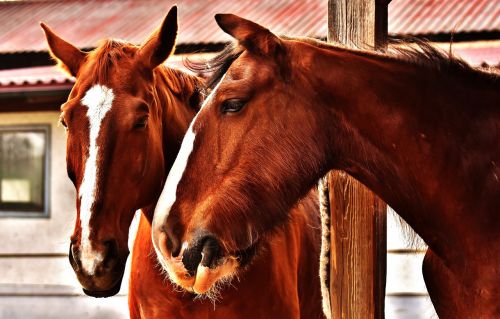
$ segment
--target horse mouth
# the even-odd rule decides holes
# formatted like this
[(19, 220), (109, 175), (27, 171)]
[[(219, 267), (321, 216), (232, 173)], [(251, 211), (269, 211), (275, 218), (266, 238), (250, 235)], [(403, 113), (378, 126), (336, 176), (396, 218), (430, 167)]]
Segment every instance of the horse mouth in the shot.
[(84, 288), (82, 288), (83, 291), (86, 295), (97, 298), (105, 298), (113, 296), (117, 294), (120, 290), (122, 279), (121, 277), (110, 289), (104, 290), (88, 290)]
[(167, 273), (170, 280), (176, 285), (188, 292), (192, 293), (198, 297), (217, 300), (220, 296), (220, 292), (225, 286), (229, 286), (233, 278), (241, 272), (246, 270), (249, 265), (258, 251), (259, 244), (255, 241), (251, 246), (235, 252), (225, 254), (209, 265), (204, 265), (201, 261), (193, 271), (188, 271), (185, 267), (180, 256), (159, 261)]
[(245, 270), (250, 264), (258, 250), (258, 243), (256, 242), (249, 247), (227, 255), (214, 264), (217, 266), (204, 266), (200, 263), (194, 275), (192, 285), (188, 291), (201, 296), (207, 296), (210, 300), (214, 295), (216, 296), (220, 295), (220, 289), (224, 287), (225, 284), (229, 284), (234, 276), (238, 273)]

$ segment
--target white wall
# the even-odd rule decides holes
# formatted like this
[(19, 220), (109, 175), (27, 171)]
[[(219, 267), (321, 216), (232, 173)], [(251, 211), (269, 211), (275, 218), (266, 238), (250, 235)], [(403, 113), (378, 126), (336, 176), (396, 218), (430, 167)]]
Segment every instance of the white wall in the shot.
[(66, 173), (65, 148), (66, 142), (65, 129), (58, 124), (59, 111), (45, 112), (0, 113), (0, 125), (43, 124), (51, 126), (50, 141), (50, 218), (0, 218), (0, 318), (10, 319), (25, 318), (127, 318), (128, 312), (126, 296), (127, 284), (123, 285), (120, 295), (107, 299), (97, 299), (84, 296), (66, 256), (69, 248), (69, 238), (73, 228), (76, 214), (75, 203), (75, 190)]
[(428, 296), (422, 273), (422, 262), (424, 257), (426, 246), (420, 237), (413, 232), (405, 222), (401, 220), (391, 208), (388, 208), (387, 217), (387, 269), (386, 292), (386, 318), (417, 319), (422, 319), (437, 318), (432, 304)]
[[(57, 125), (59, 112), (31, 112), (27, 113), (0, 113), (0, 125), (39, 124), (50, 124), (51, 128), (50, 155), (50, 218), (0, 218), (0, 243), (7, 243), (0, 246), (0, 254), (39, 253), (68, 253), (69, 235), (72, 229), (75, 215), (75, 195), (74, 188), (66, 175), (65, 152), (65, 133), (63, 128)], [(7, 280), (0, 277), (0, 282)]]

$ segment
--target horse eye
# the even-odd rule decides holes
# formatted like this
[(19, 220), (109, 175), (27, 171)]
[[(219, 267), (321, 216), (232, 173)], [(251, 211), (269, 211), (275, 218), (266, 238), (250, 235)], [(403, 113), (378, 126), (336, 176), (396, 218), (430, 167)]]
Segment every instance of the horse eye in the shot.
[(148, 117), (147, 116), (140, 118), (134, 125), (134, 129), (144, 129), (147, 125)]
[(233, 113), (238, 112), (244, 107), (245, 103), (245, 101), (238, 99), (231, 99), (224, 101), (222, 104), (221, 109), (223, 113)]

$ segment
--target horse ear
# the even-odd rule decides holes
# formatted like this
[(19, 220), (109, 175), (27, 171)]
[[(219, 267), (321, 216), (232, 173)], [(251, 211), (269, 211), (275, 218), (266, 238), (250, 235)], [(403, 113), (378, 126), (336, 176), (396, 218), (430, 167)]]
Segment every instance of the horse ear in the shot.
[(86, 56), (86, 53), (77, 48), (60, 37), (53, 32), (48, 26), (41, 22), (40, 24), (45, 34), (49, 48), (49, 52), (52, 57), (57, 61), (60, 67), (72, 76), (76, 77), (76, 76), (81, 65)]
[(156, 30), (155, 30), (141, 47), (138, 53), (139, 59), (149, 68), (153, 69), (164, 62), (174, 51), (178, 28), (177, 19), (177, 6), (173, 6), (164, 19), (161, 26)]
[(281, 40), (268, 29), (256, 23), (233, 14), (216, 14), (214, 18), (223, 31), (227, 33), (239, 41), (239, 43), (249, 50), (255, 53), (260, 53), (266, 55), (271, 55), (281, 48)]

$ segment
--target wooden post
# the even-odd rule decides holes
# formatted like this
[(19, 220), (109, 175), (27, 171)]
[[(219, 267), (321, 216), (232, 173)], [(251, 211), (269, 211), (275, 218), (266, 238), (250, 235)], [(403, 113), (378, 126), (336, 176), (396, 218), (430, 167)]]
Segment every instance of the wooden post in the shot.
[[(330, 209), (331, 244), (330, 257), (330, 304), (333, 318), (384, 318), (386, 263), (386, 204), (360, 183), (344, 172), (333, 171), (328, 174)], [(387, 35), (387, 6), (390, 0), (328, 0), (328, 41), (339, 42), (351, 47), (366, 49), (384, 49)]]

